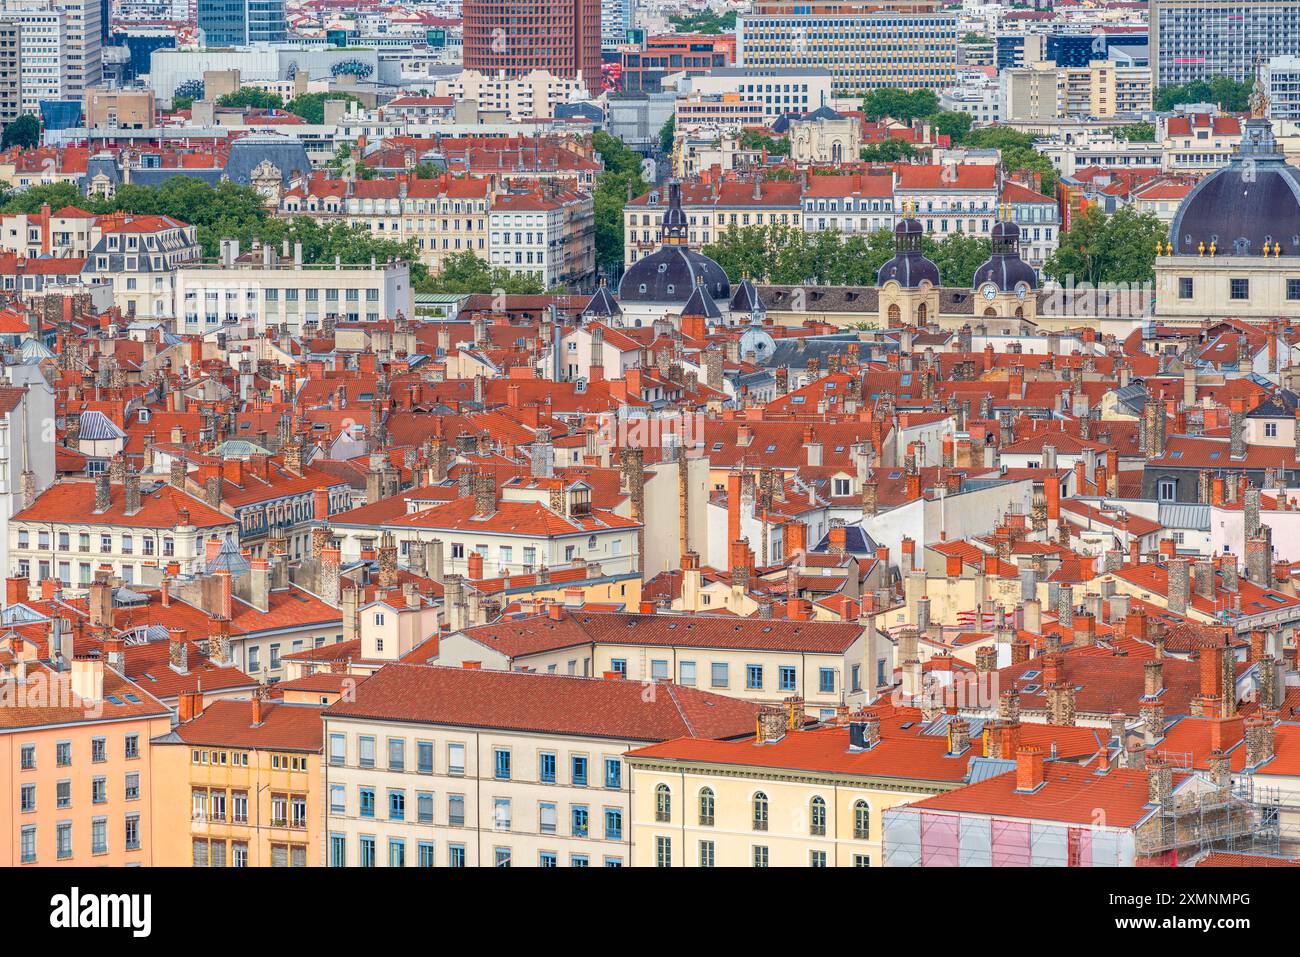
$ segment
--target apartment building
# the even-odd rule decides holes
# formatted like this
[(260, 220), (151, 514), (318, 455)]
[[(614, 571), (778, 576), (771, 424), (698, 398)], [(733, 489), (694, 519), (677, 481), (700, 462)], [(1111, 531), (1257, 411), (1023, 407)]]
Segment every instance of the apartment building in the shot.
[(443, 176), (428, 180), (411, 175), (369, 180), (332, 179), (316, 173), (304, 184), (285, 192), (280, 211), (289, 216), (304, 214), (329, 220), (335, 219), (368, 228), (373, 236), (402, 242), (415, 241), (423, 262), (434, 272), (440, 272), (448, 256), (470, 252), (483, 259), (487, 259), (487, 215), (492, 189), (487, 178)]
[(582, 77), (559, 75), (537, 68), (516, 76), (486, 73), (467, 68), (451, 78), (437, 80), (433, 85), (436, 97), (448, 97), (458, 101), (473, 101), (480, 112), (505, 113), (510, 123), (554, 118), (556, 106), (575, 100), (588, 99), (588, 86)]
[(1227, 165), (1243, 142), (1241, 120), (1235, 116), (1206, 111), (1196, 111), (1157, 118), (1157, 138), (1164, 151), (1164, 167), (1171, 172), (1204, 174)]
[[(729, 227), (743, 228), (747, 226), (787, 226), (797, 229), (802, 228), (803, 205), (801, 199), (802, 183), (797, 181), (768, 180), (755, 173), (751, 177), (682, 184), (681, 204), (688, 221), (687, 245), (694, 250), (711, 243)], [(625, 204), (624, 213), (625, 262), (629, 264), (660, 249), (660, 230), (668, 199), (666, 191), (654, 190)]]
[(908, 204), (914, 210), (913, 214), (923, 225), (927, 234), (937, 240), (956, 233), (979, 237), (988, 236), (997, 217), (997, 209), (1001, 193), (1001, 176), (999, 166), (991, 164), (900, 164), (895, 171), (894, 200), (896, 208)]
[(0, 709), (0, 783), (9, 799), (2, 803), (5, 823), (0, 841), (0, 857), (9, 866), (72, 866), (76, 867), (150, 865), (154, 863), (153, 772), (148, 742), (169, 729), (170, 713), (162, 703), (93, 656), (62, 659), (61, 665), (40, 659), (37, 642), (13, 632), (6, 641), (0, 694), (7, 706)]
[(957, 17), (931, 0), (902, 0), (884, 9), (876, 2), (829, 2), (799, 3), (794, 0), (762, 0), (737, 17), (737, 60), (745, 68), (820, 68), (830, 71), (835, 96), (859, 96), (878, 88), (931, 89), (937, 92), (952, 85), (957, 73)]
[(666, 683), (649, 686), (616, 678), (589, 678), (398, 663), (386, 667), (359, 684), (350, 700), (339, 701), (322, 711), (328, 760), (325, 771), (327, 864), (336, 867), (550, 867), (629, 866), (632, 858), (632, 795), (622, 756), (630, 749), (670, 739), (703, 737), (738, 738), (754, 733), (756, 709), (748, 703)]
[(177, 269), (182, 265), (198, 262), (203, 254), (195, 227), (170, 217), (117, 213), (96, 219), (91, 232), (91, 247), (88, 251), (83, 275), (89, 282), (112, 285), (115, 305), (127, 316), (163, 318), (170, 315), (174, 299), (173, 280)]
[(870, 233), (882, 229), (892, 229), (895, 223), (893, 171), (885, 170), (839, 175), (817, 175), (810, 178), (807, 188), (803, 192), (803, 224), (806, 232), (829, 230), (845, 233)]
[(377, 507), (369, 505), (333, 516), (330, 523), (344, 560), (351, 561), (376, 545), (386, 531), (392, 534), (400, 553), (410, 552), (413, 543), (443, 542), (443, 573), (467, 575), (471, 578), (528, 574), (542, 567), (570, 566), (580, 558), (612, 575), (639, 569), (638, 534), (642, 524), (591, 504), (591, 486), (580, 480), (566, 484), (560, 479), (538, 480), (526, 487), (508, 486), (499, 490), (491, 473), (475, 476), (473, 494), (408, 511), (405, 501), (397, 497)]
[(1300, 3), (1295, 0), (1151, 0), (1149, 7), (1149, 38), (1151, 70), (1155, 87), (1179, 85), (1195, 80), (1225, 76), (1240, 81), (1254, 78), (1257, 64), (1282, 56), (1294, 55), (1300, 42)]
[(939, 94), (940, 111), (961, 112), (970, 115), (974, 126), (981, 126), (1002, 121), (1004, 117), (1000, 84), (995, 74), (990, 76), (991, 70), (966, 69), (959, 72), (957, 84), (947, 88)]
[(596, 612), (552, 606), (546, 614), (456, 631), (440, 640), (437, 661), (452, 666), (474, 661), (486, 668), (589, 675), (615, 672), (633, 682), (673, 681), (685, 688), (706, 688), (711, 692), (760, 704), (777, 704), (793, 694), (800, 697), (811, 714), (829, 718), (842, 703), (857, 707), (872, 700), (891, 674), (890, 650), (870, 624), (797, 620), (770, 620), (709, 614), (687, 616)]
[(528, 0), (508, 9), (484, 0), (466, 0), (463, 7), (463, 62), (465, 68), (489, 76), (519, 76), (535, 70), (580, 79), (593, 96), (600, 92), (601, 42), (601, 8), (597, 0)]
[(1134, 115), (1151, 111), (1153, 92), (1150, 71), (1145, 67), (1126, 67), (1109, 60), (1094, 60), (1085, 67), (1061, 67), (1050, 61), (1037, 62), (1023, 68), (1004, 70), (1000, 76), (1002, 116), (1006, 121), (1032, 121), (1070, 117), (1086, 117), (1103, 118)]
[(93, 213), (71, 206), (52, 212), (46, 203), (37, 214), (19, 213), (0, 215), (0, 249), (29, 259), (50, 256), (58, 258), (75, 257), (84, 259), (89, 256), (97, 217)]
[(322, 865), (324, 812), (321, 760), (323, 735), (320, 705), (275, 702), (256, 695), (252, 699), (204, 702), (202, 692), (183, 694), (176, 727), (152, 740), (153, 772), (153, 805), (156, 811), (155, 865), (170, 867), (301, 867)]
[(556, 188), (537, 188), (522, 192), (503, 193), (493, 197), (489, 211), (489, 263), (517, 275), (534, 275), (548, 290), (560, 287), (579, 290), (589, 287), (595, 275), (595, 227), (593, 198), (586, 193)]
[(333, 264), (303, 264), (300, 248), (291, 257), (286, 249), (279, 255), (268, 245), (240, 257), (237, 240), (223, 240), (222, 257), (219, 261), (186, 264), (177, 269), (173, 280), (174, 296), (171, 315), (177, 320), (178, 333), (199, 333), (213, 330), (222, 323), (250, 320), (259, 334), (269, 325), (286, 325), (296, 333), (307, 323), (333, 317), (340, 321), (371, 323), (415, 315), (408, 264), (398, 261), (345, 264), (338, 259)]
[(4, 19), (4, 14), (0, 12), (0, 128), (17, 119), (24, 111), (23, 107), (21, 61), (21, 24), (12, 20)]
[(102, 83), (102, 9), (100, 0), (4, 0), (0, 5), (0, 18), (20, 24), (24, 95), (24, 112), (38, 113), (40, 99), (69, 99), (82, 100), (90, 88)]
[(106, 471), (91, 481), (64, 480), (50, 487), (9, 519), (9, 556), (14, 575), (39, 583), (45, 579), (57, 578), (66, 590), (79, 591), (88, 588), (97, 569), (107, 566), (127, 585), (141, 581), (144, 567), (175, 563), (187, 575), (200, 567), (203, 557), (202, 534), (234, 537), (237, 527), (231, 518), (171, 486), (155, 482), (143, 483), (138, 475), (127, 475), (124, 484), (111, 483)]
[(23, 375), (31, 368), (19, 366), (9, 372), (11, 384), (0, 383), (0, 568), (12, 571), (9, 524), (12, 516), (34, 502), (39, 494), (50, 486), (56, 478), (54, 449), (43, 437), (43, 423), (53, 419), (55, 410), (54, 393), (40, 373)]
[(1292, 56), (1273, 57), (1265, 64), (1261, 74), (1268, 100), (1267, 117), (1272, 120), (1300, 121), (1300, 57)]
[(715, 129), (733, 130), (748, 127), (761, 127), (767, 123), (763, 102), (738, 93), (710, 94), (693, 93), (675, 100), (674, 107), (675, 129), (679, 134), (696, 129)]
[(834, 92), (832, 71), (823, 68), (744, 66), (714, 68), (702, 74), (687, 74), (676, 83), (680, 96), (716, 97), (730, 95), (738, 96), (744, 101), (762, 104), (762, 124), (769, 125), (784, 115), (809, 113), (829, 104)]

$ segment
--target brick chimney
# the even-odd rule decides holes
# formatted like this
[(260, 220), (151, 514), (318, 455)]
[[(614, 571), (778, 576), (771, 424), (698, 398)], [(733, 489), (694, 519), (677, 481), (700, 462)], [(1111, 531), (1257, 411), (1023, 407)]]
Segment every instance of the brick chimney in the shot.
[(475, 477), (474, 484), (474, 516), (481, 518), (489, 517), (495, 513), (497, 504), (496, 495), (497, 490), (495, 477), (490, 474), (480, 474)]
[(755, 744), (764, 744), (779, 741), (783, 738), (788, 727), (788, 717), (784, 708), (777, 706), (765, 706), (759, 709), (756, 720), (756, 733)]
[(1190, 581), (1190, 561), (1185, 558), (1174, 558), (1167, 561), (1168, 575), (1168, 589), (1167, 604), (1170, 611), (1181, 615), (1186, 613), (1189, 601)]
[(1016, 755), (1016, 791), (1020, 793), (1030, 793), (1040, 788), (1044, 782), (1044, 756), (1041, 748), (1033, 745), (1021, 746)]
[(168, 629), (169, 635), (169, 664), (172, 669), (182, 674), (188, 673), (188, 655), (187, 634), (185, 629), (180, 627), (172, 627)]

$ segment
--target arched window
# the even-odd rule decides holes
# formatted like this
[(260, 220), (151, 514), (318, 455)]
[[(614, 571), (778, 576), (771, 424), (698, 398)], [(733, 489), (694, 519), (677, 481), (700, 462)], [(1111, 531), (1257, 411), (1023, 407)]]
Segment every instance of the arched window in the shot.
[(714, 823), (715, 807), (715, 799), (714, 792), (708, 787), (701, 789), (699, 796), (699, 824), (702, 826), (712, 826)]
[(820, 797), (814, 797), (811, 802), (810, 811), (810, 835), (815, 836), (825, 836), (826, 832), (827, 811), (825, 801)]
[(987, 317), (992, 316), (996, 316), (997, 314), (996, 310), (992, 307), (987, 307), (984, 311), (983, 315)]
[(918, 324), (924, 324), (927, 320), (928, 313), (926, 303), (919, 303), (917, 310), (917, 320)]
[(868, 840), (870, 828), (870, 809), (868, 803), (864, 800), (858, 800), (854, 806), (854, 838), (861, 840)]
[(1018, 306), (1015, 311), (1015, 316), (1018, 318), (1023, 318), (1024, 314), (1023, 307)]
[(656, 787), (655, 796), (655, 814), (657, 822), (669, 822), (671, 819), (671, 795), (669, 787), (665, 784), (661, 784)]
[(901, 314), (899, 306), (896, 304), (891, 304), (888, 308), (887, 314), (889, 322), (892, 324), (898, 322)]
[(753, 798), (753, 829), (756, 831), (768, 831), (768, 826), (769, 804), (767, 796), (762, 792), (757, 792)]

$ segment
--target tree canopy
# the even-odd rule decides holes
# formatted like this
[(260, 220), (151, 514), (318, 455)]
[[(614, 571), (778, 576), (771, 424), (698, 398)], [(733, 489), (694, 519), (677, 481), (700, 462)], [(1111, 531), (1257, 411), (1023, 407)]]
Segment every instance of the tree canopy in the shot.
[(659, 134), (659, 145), (660, 151), (666, 154), (672, 153), (675, 137), (675, 117), (671, 116), (669, 118), (661, 128)]
[(597, 179), (593, 193), (597, 268), (616, 273), (622, 270), (624, 257), (623, 212), (629, 195), (638, 196), (648, 191), (649, 187), (641, 175), (642, 158), (619, 139), (602, 130), (593, 133), (592, 146), (602, 158), (605, 169)]
[(1155, 127), (1149, 122), (1140, 121), (1110, 128), (1106, 131), (1119, 138), (1131, 142), (1155, 142)]
[(517, 275), (502, 267), (492, 267), (472, 251), (451, 254), (444, 260), (442, 272), (436, 275), (427, 275), (413, 286), (420, 293), (485, 294), (500, 290), (510, 294), (540, 294), (545, 292), (541, 280), (532, 274)]
[(860, 159), (869, 162), (897, 162), (911, 158), (916, 155), (916, 150), (910, 142), (899, 139), (892, 138), (868, 144), (860, 149)]
[(772, 137), (753, 129), (747, 129), (742, 131), (738, 139), (739, 146), (745, 149), (756, 150), (765, 149), (770, 156), (789, 156), (791, 152), (789, 137)]
[(302, 94), (289, 101), (284, 108), (288, 111), (300, 117), (306, 122), (312, 124), (324, 124), (324, 105), (327, 100), (342, 100), (346, 102), (362, 103), (358, 97), (347, 93), (321, 93)]
[(872, 91), (864, 100), (863, 107), (868, 120), (877, 120), (887, 117), (906, 123), (937, 113), (939, 108), (938, 97), (933, 91), (925, 89), (905, 90), (894, 88), (880, 88)]
[(736, 11), (730, 11), (721, 15), (709, 10), (696, 13), (677, 14), (670, 17), (669, 21), (678, 33), (722, 34), (736, 32)]
[[(797, 228), (783, 225), (764, 226), (728, 227), (715, 242), (704, 247), (703, 252), (717, 261), (734, 282), (747, 275), (779, 284), (874, 285), (878, 269), (895, 254), (893, 231), (884, 229), (868, 233), (843, 234), (832, 230), (807, 233)], [(939, 242), (925, 237), (922, 248), (940, 269), (941, 281), (947, 286), (968, 287), (976, 269), (990, 254), (989, 240), (955, 234)]]
[(1167, 228), (1151, 213), (1138, 214), (1131, 206), (1121, 206), (1114, 214), (1108, 215), (1095, 206), (1090, 206), (1074, 217), (1069, 229), (1061, 234), (1058, 248), (1045, 265), (1044, 272), (1062, 284), (1071, 276), (1075, 283), (1144, 283), (1154, 280), (1154, 263), (1157, 242), (1166, 239)]
[(1234, 112), (1246, 111), (1249, 107), (1249, 99), (1253, 86), (1253, 81), (1236, 81), (1228, 77), (1219, 76), (1208, 80), (1197, 80), (1181, 85), (1167, 86), (1159, 88), (1154, 99), (1154, 109), (1159, 112), (1172, 110), (1178, 105), (1201, 102), (1217, 103), (1223, 111)]
[(34, 115), (24, 114), (4, 126), (3, 131), (0, 135), (0, 149), (8, 149), (15, 146), (27, 149), (35, 148), (40, 144), (41, 128), (39, 120)]

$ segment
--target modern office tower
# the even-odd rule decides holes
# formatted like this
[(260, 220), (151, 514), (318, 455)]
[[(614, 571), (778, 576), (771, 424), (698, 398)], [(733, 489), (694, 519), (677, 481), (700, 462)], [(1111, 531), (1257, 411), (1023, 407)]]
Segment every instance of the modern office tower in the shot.
[(628, 31), (632, 28), (636, 9), (636, 0), (606, 0), (602, 5), (601, 46), (603, 50), (612, 50), (628, 42)]
[(21, 77), (23, 112), (38, 113), (40, 100), (80, 100), (87, 89), (102, 82), (102, 60), (100, 8), (99, 0), (0, 0), (0, 18), (20, 26)]
[(1271, 59), (1264, 67), (1262, 77), (1268, 99), (1267, 113), (1268, 119), (1294, 121), (1300, 120), (1300, 56), (1283, 56)]
[(957, 56), (957, 21), (954, 13), (944, 11), (935, 0), (756, 0), (750, 12), (738, 16), (738, 63), (744, 67), (823, 68), (832, 72), (834, 93), (839, 96), (859, 95), (878, 88), (927, 89), (941, 90), (955, 83)]
[(231, 46), (241, 46), (254, 43), (281, 43), (287, 39), (287, 31), (284, 0), (198, 0), (196, 8), (197, 27), (203, 31), (205, 45), (209, 48)]
[(1300, 0), (1150, 0), (1149, 17), (1151, 66), (1156, 87), (1184, 84), (1193, 80), (1225, 76), (1241, 81), (1253, 77), (1259, 63), (1278, 56), (1295, 55), (1300, 49)]
[(18, 118), (22, 113), (21, 56), (21, 25), (13, 21), (0, 19), (0, 128)]
[(518, 76), (533, 70), (546, 70), (558, 76), (573, 77), (580, 74), (592, 95), (600, 92), (602, 13), (601, 0), (523, 0), (507, 3), (502, 0), (465, 0), (462, 7), (463, 25), (463, 62), (465, 69), (492, 75), (503, 72), (508, 76)]

